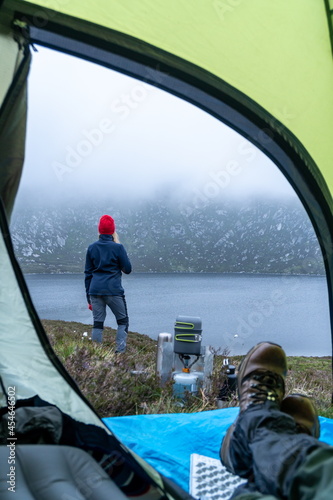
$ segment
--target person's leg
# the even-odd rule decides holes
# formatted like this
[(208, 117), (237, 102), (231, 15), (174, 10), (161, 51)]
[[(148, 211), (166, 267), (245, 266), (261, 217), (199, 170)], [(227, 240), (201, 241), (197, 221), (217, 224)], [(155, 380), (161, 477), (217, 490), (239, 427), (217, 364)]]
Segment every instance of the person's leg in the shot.
[(237, 373), (238, 393), (240, 409), (240, 413), (235, 423), (228, 429), (227, 433), (224, 437), (220, 453), (222, 463), (231, 472), (239, 475), (245, 478), (251, 478), (253, 475), (253, 463), (251, 451), (248, 445), (248, 429), (243, 430), (242, 426), (237, 426), (238, 423), (242, 421), (244, 414), (248, 408), (254, 407), (260, 410), (266, 401), (270, 402), (272, 406), (278, 409), (284, 397), (285, 389), (285, 384), (284, 380), (287, 370), (287, 363), (285, 354), (281, 347), (275, 344), (266, 342), (262, 342), (251, 349), (243, 359)]
[(91, 295), (90, 298), (91, 299), (93, 318), (94, 322), (92, 332), (92, 340), (99, 343), (102, 343), (103, 337), (103, 333), (104, 323), (106, 315), (106, 304), (103, 296), (99, 296)]
[(296, 423), (291, 416), (281, 412), (276, 406), (267, 400), (263, 405), (250, 407), (239, 416), (234, 430), (229, 457), (235, 468), (235, 473), (244, 474), (244, 466), (239, 468), (238, 463), (242, 464), (245, 455), (251, 465), (252, 481), (260, 492), (266, 494), (272, 494), (280, 498), (294, 498), (301, 499), (301, 496), (291, 495), (294, 480), (298, 473), (312, 453), (319, 449), (330, 450), (333, 460), (333, 449), (324, 443), (320, 442), (312, 436), (302, 433), (298, 433)]
[(278, 500), (276, 496), (263, 494), (259, 492), (253, 483), (249, 482), (242, 484), (235, 489), (229, 500)]
[[(295, 467), (293, 463), (297, 456), (298, 451), (296, 448), (294, 457), (291, 455), (285, 463), (286, 468), (291, 464), (290, 473), (284, 476), (285, 479), (284, 484), (289, 483), (287, 487), (282, 489), (273, 496), (269, 493), (260, 493), (257, 484), (249, 482), (240, 486), (234, 493), (232, 497), (233, 500), (272, 500), (276, 499), (301, 500), (325, 500), (333, 498), (333, 447), (317, 441), (316, 448), (303, 458), (303, 463)], [(269, 457), (271, 466), (269, 473), (273, 473), (273, 482), (278, 474), (274, 468), (273, 458)], [(296, 461), (301, 462), (302, 457)], [(260, 448), (264, 445), (261, 443)]]
[[(289, 398), (283, 405), (284, 387), (284, 376), (286, 369), (285, 354), (279, 346), (267, 343), (261, 343), (253, 348), (243, 360), (238, 373), (238, 390), (240, 402), (240, 413), (235, 423), (229, 429), (222, 443), (221, 454), (222, 463), (232, 472), (248, 479), (260, 493), (273, 495), (279, 498), (290, 499), (330, 498), (330, 496), (316, 496), (302, 482), (307, 476), (309, 485), (318, 480), (320, 466), (329, 471), (320, 482), (320, 488), (327, 493), (333, 486), (332, 464), (333, 460), (333, 448), (317, 440), (314, 436), (318, 435), (317, 415), (305, 400), (299, 397)], [(280, 412), (281, 407), (291, 414)], [(298, 424), (295, 419), (301, 420)]]
[(302, 465), (298, 470), (295, 475), (290, 486), (289, 497), (292, 500), (296, 498), (302, 500), (324, 500), (333, 498), (333, 447), (324, 444), (319, 442), (323, 446), (318, 446), (315, 450), (306, 457)]
[(128, 331), (129, 321), (126, 302), (124, 296), (106, 296), (106, 302), (108, 306), (109, 306), (115, 317), (118, 325), (117, 329), (116, 340), (116, 352), (125, 352), (126, 348), (126, 344)]

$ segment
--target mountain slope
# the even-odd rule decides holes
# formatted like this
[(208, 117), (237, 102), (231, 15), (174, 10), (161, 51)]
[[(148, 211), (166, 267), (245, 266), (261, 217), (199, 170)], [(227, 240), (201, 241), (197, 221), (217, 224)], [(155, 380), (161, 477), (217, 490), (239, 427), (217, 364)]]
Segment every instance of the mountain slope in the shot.
[(200, 207), (192, 206), (190, 211), (177, 205), (155, 200), (143, 202), (133, 207), (105, 204), (87, 204), (83, 206), (21, 206), (15, 209), (11, 225), (11, 231), (16, 255), (24, 272), (58, 273), (63, 272), (82, 272), (84, 268), (85, 253), (88, 245), (97, 239), (97, 222), (102, 213), (110, 213), (115, 219), (119, 236), (127, 250), (136, 272), (232, 272), (324, 274), (323, 260), (317, 239), (308, 217), (299, 202), (292, 201), (285, 203), (264, 200), (251, 204), (237, 205), (231, 202), (217, 203), (207, 203)]

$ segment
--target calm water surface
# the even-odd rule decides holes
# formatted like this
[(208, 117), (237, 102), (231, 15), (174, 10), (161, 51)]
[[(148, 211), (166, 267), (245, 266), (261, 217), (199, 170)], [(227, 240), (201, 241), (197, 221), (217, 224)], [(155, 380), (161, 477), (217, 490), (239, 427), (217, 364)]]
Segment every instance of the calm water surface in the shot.
[[(172, 332), (177, 315), (198, 316), (202, 319), (203, 336), (202, 343), (220, 349), (228, 348), (232, 354), (244, 354), (256, 343), (263, 340), (268, 340), (280, 343), (289, 355), (323, 356), (332, 354), (326, 277), (226, 274), (151, 274), (142, 273), (123, 276), (123, 280), (130, 319), (130, 329), (157, 339), (159, 332)], [(92, 314), (87, 308), (84, 286), (84, 277), (80, 274), (67, 274), (65, 275), (26, 275), (26, 280), (34, 303), (40, 318), (82, 322), (88, 325), (92, 324)], [(116, 327), (114, 317), (110, 312), (105, 323), (108, 326)]]

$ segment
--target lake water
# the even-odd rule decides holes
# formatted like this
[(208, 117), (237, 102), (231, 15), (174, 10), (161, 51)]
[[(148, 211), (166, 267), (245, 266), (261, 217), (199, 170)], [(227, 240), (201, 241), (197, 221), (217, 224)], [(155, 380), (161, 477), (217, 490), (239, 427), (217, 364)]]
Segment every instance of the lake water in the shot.
[[(228, 274), (150, 274), (142, 273), (123, 276), (123, 280), (130, 319), (130, 330), (145, 334), (156, 340), (160, 332), (172, 332), (177, 315), (198, 316), (202, 319), (202, 344), (224, 349), (228, 348), (231, 354), (244, 354), (256, 343), (263, 340), (273, 341), (281, 344), (288, 355), (324, 356), (332, 354), (326, 277)], [(25, 275), (33, 301), (41, 319), (54, 319), (80, 322), (92, 325), (92, 316), (86, 305), (83, 274), (67, 274), (63, 275)], [(105, 325), (117, 327), (113, 316), (109, 311)]]

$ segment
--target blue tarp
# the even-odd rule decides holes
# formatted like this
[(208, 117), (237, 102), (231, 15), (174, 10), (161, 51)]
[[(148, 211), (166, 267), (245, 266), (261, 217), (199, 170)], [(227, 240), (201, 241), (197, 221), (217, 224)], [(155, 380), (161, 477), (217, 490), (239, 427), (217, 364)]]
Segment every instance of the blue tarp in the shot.
[[(227, 429), (233, 422), (238, 415), (239, 407), (195, 413), (187, 413), (152, 415), (141, 415), (121, 417), (113, 417), (103, 419), (106, 424), (117, 437), (128, 447), (144, 459), (163, 475), (172, 479), (188, 492), (189, 488), (190, 464), (190, 454), (195, 453), (213, 458), (219, 458), (219, 451), (222, 439)], [(333, 420), (320, 417), (321, 431), (321, 440), (333, 445)]]

